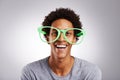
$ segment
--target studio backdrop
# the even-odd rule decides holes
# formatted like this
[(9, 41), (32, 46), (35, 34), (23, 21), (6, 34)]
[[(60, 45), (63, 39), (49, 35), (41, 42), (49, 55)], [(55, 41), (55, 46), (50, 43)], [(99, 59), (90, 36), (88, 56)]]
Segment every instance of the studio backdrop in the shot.
[(88, 61), (93, 63), (97, 65), (101, 68), (102, 72), (103, 80), (120, 80), (120, 49), (120, 0), (0, 0), (0, 80), (19, 80), (21, 73), (22, 68), (27, 64), (34, 61), (44, 58), (50, 55), (50, 48), (49, 44), (43, 43), (40, 39), (37, 29), (40, 26), (46, 15), (57, 8), (63, 7), (64, 8), (69, 8), (73, 10), (79, 15), (80, 15), (80, 20), (86, 32), (86, 34), (83, 41), (80, 45), (75, 45), (72, 47), (72, 51), (71, 53), (72, 55)]

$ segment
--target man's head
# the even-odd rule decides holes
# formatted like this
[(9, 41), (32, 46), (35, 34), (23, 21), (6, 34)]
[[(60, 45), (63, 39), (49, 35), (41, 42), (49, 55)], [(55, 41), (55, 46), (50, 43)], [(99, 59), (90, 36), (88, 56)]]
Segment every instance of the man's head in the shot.
[[(61, 19), (65, 19), (71, 22), (73, 26), (73, 28), (83, 29), (82, 28), (82, 23), (80, 21), (79, 15), (75, 14), (76, 13), (72, 10), (68, 8), (58, 8), (60, 9), (56, 9), (56, 10), (51, 12), (46, 16), (45, 17), (45, 18), (42, 24), (44, 26), (51, 26), (52, 22), (54, 22), (56, 20)], [(80, 39), (78, 37), (78, 36), (75, 35), (79, 32), (78, 30), (74, 30), (75, 36), (76, 36), (76, 40)], [(48, 38), (46, 36), (49, 35), (50, 30), (48, 29), (45, 30), (47, 34), (45, 35), (46, 39)]]
[[(66, 8), (58, 8), (60, 9), (56, 9), (56, 10), (51, 12), (51, 13), (47, 15), (49, 16), (46, 16), (42, 24), (44, 26), (50, 26), (50, 27), (52, 26), (53, 28), (49, 28), (49, 30), (47, 29), (44, 31), (48, 34), (45, 34), (46, 39), (49, 41), (53, 40), (54, 38), (55, 36), (56, 38), (57, 33), (56, 31), (60, 32), (60, 35), (56, 41), (52, 43), (50, 43), (51, 47), (51, 52), (55, 59), (56, 58), (63, 58), (70, 55), (70, 51), (71, 51), (72, 44), (69, 43), (69, 41), (72, 42), (76, 42), (77, 36), (74, 34), (78, 33), (77, 31), (73, 30), (68, 30), (70, 31), (65, 33), (67, 34), (64, 34), (64, 31), (67, 29), (71, 28), (75, 28), (82, 29), (82, 25), (80, 21), (79, 20), (79, 16), (76, 14), (75, 14), (73, 10)], [(68, 43), (65, 39), (66, 35), (68, 40), (69, 39)]]

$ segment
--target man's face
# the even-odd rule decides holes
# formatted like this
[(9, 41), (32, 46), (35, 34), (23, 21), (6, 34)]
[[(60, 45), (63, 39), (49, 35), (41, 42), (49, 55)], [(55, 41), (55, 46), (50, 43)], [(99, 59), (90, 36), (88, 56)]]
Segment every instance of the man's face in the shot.
[[(67, 42), (64, 38), (63, 33), (61, 33), (60, 36), (57, 41), (56, 41), (52, 43), (50, 43), (51, 49), (51, 55), (55, 58), (64, 58), (71, 55), (70, 54), (70, 53), (72, 45)], [(71, 22), (65, 19), (57, 19), (59, 20), (55, 20), (52, 24), (51, 26), (52, 26), (61, 30), (71, 28), (73, 28), (73, 26)], [(69, 37), (70, 42), (71, 41), (75, 41), (76, 39), (74, 35), (74, 31), (72, 31)], [(49, 39), (49, 40), (53, 38), (51, 37), (55, 35), (52, 34), (56, 33), (52, 30), (50, 30)]]

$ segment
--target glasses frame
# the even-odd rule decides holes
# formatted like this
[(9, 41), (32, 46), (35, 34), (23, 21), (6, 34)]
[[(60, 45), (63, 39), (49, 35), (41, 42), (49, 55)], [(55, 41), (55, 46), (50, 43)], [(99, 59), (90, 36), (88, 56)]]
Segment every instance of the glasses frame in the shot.
[[(60, 29), (50, 26), (42, 26), (38, 28), (38, 30), (40, 38), (43, 42), (52, 43), (58, 40), (62, 32), (63, 34), (63, 36), (66, 41), (71, 44), (80, 44), (83, 40), (84, 35), (85, 37), (85, 31), (83, 29), (75, 28), (70, 28), (64, 29)], [(48, 42), (50, 41), (44, 40), (43, 41), (41, 34), (43, 35), (47, 34), (46, 32), (42, 30), (44, 28), (48, 28), (57, 30), (58, 34), (55, 40)], [(77, 43), (76, 41), (76, 43), (70, 42), (66, 36), (66, 32), (69, 30), (78, 30), (82, 31), (75, 36), (77, 37), (81, 37), (81, 41)], [(49, 36), (50, 35), (48, 35), (48, 36)]]

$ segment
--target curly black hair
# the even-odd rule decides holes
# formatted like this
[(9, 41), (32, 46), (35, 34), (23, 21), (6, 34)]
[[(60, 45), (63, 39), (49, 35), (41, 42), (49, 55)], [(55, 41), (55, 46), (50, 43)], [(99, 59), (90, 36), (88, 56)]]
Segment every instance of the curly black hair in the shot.
[[(46, 16), (45, 17), (45, 18), (42, 24), (44, 26), (51, 26), (52, 22), (54, 22), (56, 20), (61, 19), (65, 19), (71, 22), (72, 23), (74, 28), (77, 28), (82, 29), (82, 23), (80, 21), (79, 15), (78, 15), (72, 10), (68, 8), (58, 8), (54, 11), (52, 11)], [(49, 35), (50, 30), (46, 29), (48, 30), (44, 30), (48, 33), (44, 36)], [(76, 31), (75, 34), (77, 33)]]
[(45, 18), (42, 24), (44, 26), (51, 26), (52, 22), (58, 19), (67, 19), (68, 20), (73, 24), (74, 28), (80, 28), (81, 30), (82, 26), (82, 25), (80, 21), (79, 15), (75, 14), (76, 13), (72, 10), (68, 8), (58, 8), (54, 11), (53, 11), (46, 16), (45, 17)]

